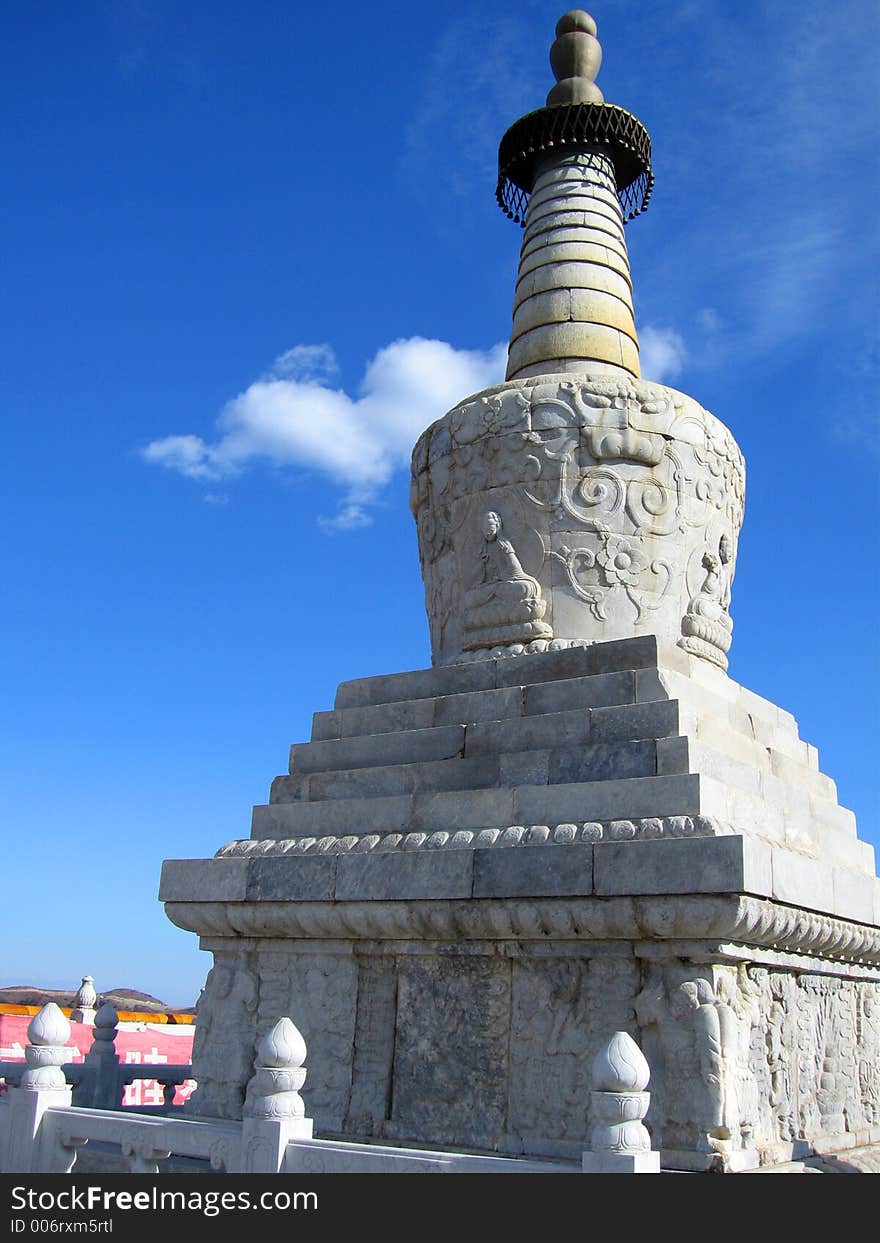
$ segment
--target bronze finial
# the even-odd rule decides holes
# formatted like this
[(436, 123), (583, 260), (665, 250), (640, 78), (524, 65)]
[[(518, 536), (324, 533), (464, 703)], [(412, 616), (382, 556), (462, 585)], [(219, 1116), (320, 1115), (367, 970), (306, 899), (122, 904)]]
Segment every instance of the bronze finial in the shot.
[(593, 18), (583, 10), (575, 9), (564, 14), (556, 24), (556, 38), (550, 49), (550, 61), (557, 83), (548, 94), (546, 102), (548, 106), (559, 104), (602, 103), (604, 95), (595, 82), (602, 60), (602, 48), (596, 37), (597, 27)]

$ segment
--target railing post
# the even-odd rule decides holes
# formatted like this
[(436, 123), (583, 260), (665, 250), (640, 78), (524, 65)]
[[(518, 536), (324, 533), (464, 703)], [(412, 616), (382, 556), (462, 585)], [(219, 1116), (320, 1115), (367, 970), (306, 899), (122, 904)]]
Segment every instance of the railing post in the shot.
[(75, 1149), (62, 1147), (43, 1124), (44, 1115), (49, 1108), (68, 1107), (71, 1103), (71, 1089), (61, 1068), (68, 1056), (67, 1042), (70, 1037), (70, 1024), (56, 1003), (47, 1003), (31, 1021), (27, 1030), (29, 1043), (25, 1048), (26, 1067), (18, 1086), (8, 1088), (8, 1103), (3, 1112), (6, 1121), (1, 1152), (3, 1172), (12, 1173), (69, 1173), (75, 1160)]
[(95, 1015), (92, 1044), (84, 1059), (84, 1073), (76, 1095), (75, 1104), (87, 1107), (107, 1109), (118, 1109), (122, 1106), (123, 1088), (120, 1071), (120, 1061), (115, 1046), (119, 1018), (115, 1007), (110, 1003), (104, 1003)]
[(93, 1025), (95, 1021), (97, 998), (93, 977), (85, 974), (82, 978), (82, 983), (75, 996), (74, 1007), (70, 1015), (70, 1021), (82, 1023), (88, 1025)]
[(600, 1050), (593, 1063), (592, 1072), (591, 1112), (593, 1120), (590, 1151), (583, 1154), (582, 1169), (588, 1173), (660, 1173), (660, 1153), (651, 1150), (650, 1136), (642, 1121), (648, 1109), (651, 1094), (644, 1090), (650, 1079), (649, 1066), (637, 1044), (626, 1032), (618, 1031)]
[(237, 1173), (278, 1173), (282, 1170), (287, 1143), (293, 1139), (313, 1138), (313, 1121), (305, 1116), (305, 1106), (299, 1092), (306, 1078), (306, 1046), (302, 1036), (290, 1019), (283, 1016), (258, 1043), (254, 1074), (248, 1085), (244, 1109)]

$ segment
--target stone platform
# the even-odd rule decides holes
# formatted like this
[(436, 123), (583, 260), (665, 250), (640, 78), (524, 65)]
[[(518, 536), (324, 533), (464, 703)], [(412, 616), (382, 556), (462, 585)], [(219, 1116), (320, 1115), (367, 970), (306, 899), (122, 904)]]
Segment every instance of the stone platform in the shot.
[(307, 1108), (321, 1134), (578, 1158), (588, 1138), (590, 1066), (600, 1041), (625, 1029), (641, 1044), (652, 1070), (650, 1128), (667, 1169), (748, 1168), (880, 1141), (880, 891), (872, 855), (790, 714), (740, 687), (715, 666), (646, 636), (343, 682), (332, 711), (315, 713), (312, 741), (292, 747), (290, 774), (275, 778), (269, 804), (255, 808), (251, 838), (226, 844), (214, 859), (167, 861), (160, 895), (173, 922), (199, 934), (216, 959), (200, 1004), (194, 1060), (199, 1085), (192, 1109), (207, 1116), (239, 1117), (254, 1041), (281, 1014), (292, 1014), (310, 1047)]

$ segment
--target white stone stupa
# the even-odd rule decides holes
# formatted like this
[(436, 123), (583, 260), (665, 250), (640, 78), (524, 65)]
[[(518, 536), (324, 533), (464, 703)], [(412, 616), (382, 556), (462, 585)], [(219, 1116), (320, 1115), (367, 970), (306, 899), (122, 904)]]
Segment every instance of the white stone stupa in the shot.
[(652, 185), (649, 136), (636, 117), (604, 100), (595, 80), (601, 57), (594, 20), (578, 9), (560, 19), (550, 58), (557, 81), (544, 105), (507, 131), (499, 148), (499, 204), (524, 227), (506, 381), (466, 399), (422, 433), (413, 453), (411, 504), (417, 522), (433, 667), (343, 682), (332, 710), (315, 713), (311, 741), (292, 747), (290, 773), (275, 779), (268, 804), (255, 807), (250, 838), (225, 844), (213, 859), (165, 862), (160, 896), (173, 923), (198, 934), (215, 959), (198, 1009), (192, 1113), (239, 1118), (256, 1042), (283, 1015), (291, 1015), (310, 1049), (304, 1097), (318, 1134), (581, 1159), (591, 1133), (591, 1064), (614, 1032), (631, 1035), (651, 1065), (651, 1107), (646, 1123), (664, 1168), (738, 1170), (880, 1143), (880, 891), (872, 854), (790, 714), (727, 677), (731, 593), (744, 500), (744, 460), (730, 431), (691, 397), (641, 376), (624, 221), (645, 209)]

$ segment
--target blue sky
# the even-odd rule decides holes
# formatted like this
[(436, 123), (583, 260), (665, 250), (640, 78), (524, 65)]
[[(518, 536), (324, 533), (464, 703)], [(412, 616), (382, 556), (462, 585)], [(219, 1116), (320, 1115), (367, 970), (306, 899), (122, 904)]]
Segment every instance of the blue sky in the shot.
[[(0, 982), (71, 986), (87, 971), (99, 987), (138, 986), (174, 1004), (192, 1004), (210, 964), (191, 936), (171, 927), (155, 897), (163, 858), (210, 856), (225, 841), (248, 834), (250, 812), (343, 678), (424, 666), (430, 661), (414, 527), (407, 506), (408, 453), (419, 431), (459, 398), (502, 377), (520, 232), (494, 205), (496, 145), (508, 123), (542, 102), (552, 81), (546, 57), (561, 4), (460, 0), (432, 8), (385, 2), (319, 7), (275, 0), (242, 3), (128, 0), (76, 5), (4, 5), (2, 254), (3, 563), (6, 568), (0, 791), (6, 882), (0, 922)], [(872, 1), (616, 2), (593, 8), (605, 54), (599, 81), (608, 99), (635, 112), (651, 131), (657, 184), (649, 212), (627, 227), (646, 374), (688, 392), (730, 426), (747, 459), (747, 500), (734, 590), (731, 676), (795, 713), (866, 839), (880, 846), (877, 791), (877, 542), (878, 12)]]

